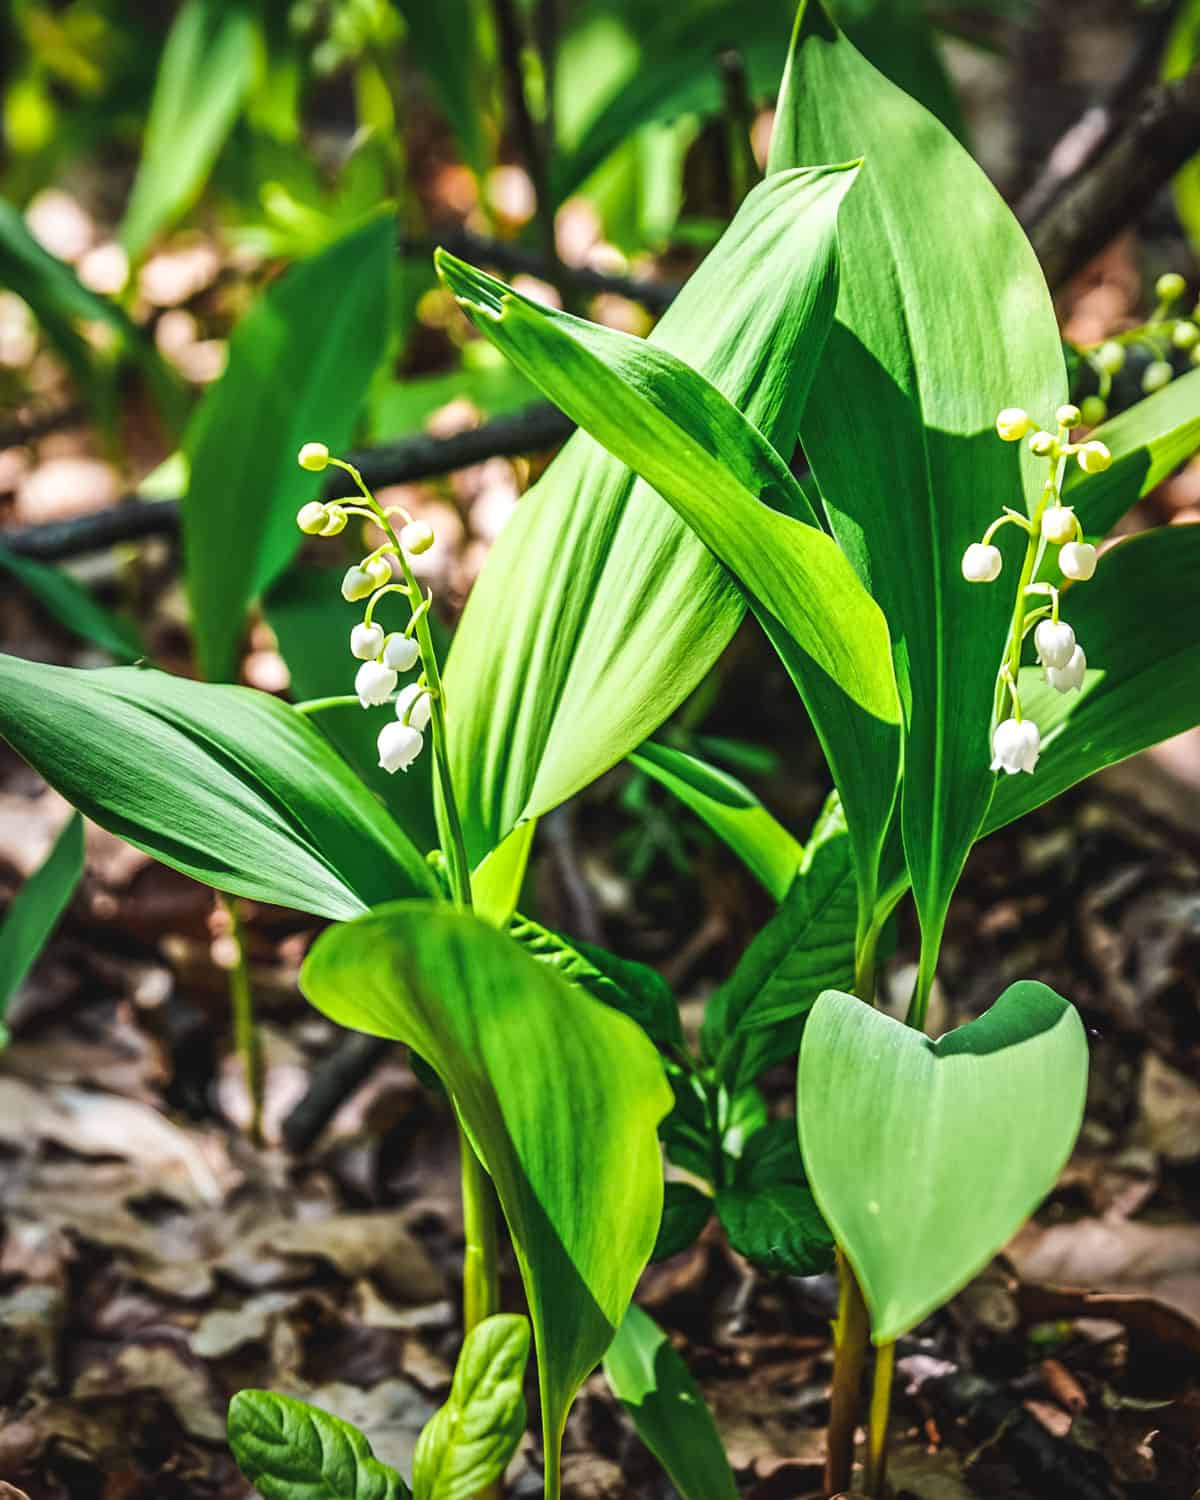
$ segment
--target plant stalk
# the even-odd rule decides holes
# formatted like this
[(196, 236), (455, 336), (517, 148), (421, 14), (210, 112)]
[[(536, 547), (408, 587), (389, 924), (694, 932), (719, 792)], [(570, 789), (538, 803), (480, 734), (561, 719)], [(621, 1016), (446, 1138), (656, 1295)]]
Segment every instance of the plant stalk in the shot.
[(261, 1042), (256, 1022), (253, 996), (246, 953), (245, 933), (238, 903), (235, 898), (218, 893), (218, 900), (228, 917), (230, 934), (235, 948), (235, 961), (229, 972), (229, 982), (235, 1049), (242, 1064), (244, 1080), (250, 1104), (250, 1118), (247, 1132), (253, 1144), (262, 1145), (264, 1075)]
[(851, 1488), (855, 1437), (861, 1405), (861, 1392), (869, 1334), (869, 1316), (856, 1277), (842, 1249), (837, 1247), (839, 1298), (837, 1319), (834, 1326), (834, 1367), (825, 1474), (825, 1491), (832, 1495)]
[(886, 1449), (894, 1368), (895, 1344), (891, 1342), (878, 1347), (876, 1354), (869, 1418), (864, 1490), (869, 1497), (882, 1496), (886, 1475)]

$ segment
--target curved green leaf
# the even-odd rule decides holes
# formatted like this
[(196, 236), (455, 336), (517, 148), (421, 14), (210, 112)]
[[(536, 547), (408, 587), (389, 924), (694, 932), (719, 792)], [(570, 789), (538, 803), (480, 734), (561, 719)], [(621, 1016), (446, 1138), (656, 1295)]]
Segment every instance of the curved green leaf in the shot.
[(651, 1260), (657, 1262), (667, 1259), (690, 1247), (697, 1239), (711, 1216), (714, 1204), (712, 1196), (683, 1181), (671, 1180), (664, 1184), (663, 1213)]
[(803, 846), (767, 810), (754, 794), (733, 776), (688, 753), (649, 740), (628, 757), (636, 767), (671, 792), (709, 826), (746, 864), (777, 902), (782, 900), (792, 883), (803, 858)]
[[(996, 662), (1012, 605), (1006, 589), (973, 589), (961, 579), (960, 556), (1006, 503), (1035, 500), (1045, 473), (1020, 446), (1000, 443), (992, 425), (1000, 408), (1020, 404), (1045, 423), (1067, 396), (1066, 373), (1051, 300), (1033, 251), (1008, 208), (979, 168), (942, 124), (875, 70), (830, 21), (817, 0), (804, 0), (800, 8), (769, 159), (771, 172), (861, 155), (867, 162), (840, 218), (841, 278), (837, 313), (799, 432), (836, 536), (888, 617), (905, 720), (904, 775), (900, 811), (906, 856), (929, 955), (936, 952), (951, 892), (986, 812), (994, 784), (988, 745)], [(1011, 560), (1016, 543), (1000, 536)]]
[(385, 350), (389, 332), (390, 271), (393, 259), (394, 222), (385, 214), (340, 239), (272, 284), (234, 330), (226, 371), (206, 395), (184, 437), (191, 476), (183, 506), (185, 564), (198, 654), (206, 678), (220, 680), (232, 677), (247, 604), (278, 576), (303, 540), (294, 520), (300, 503), (311, 496), (314, 480), (296, 467), (296, 453), (304, 440), (321, 440), (335, 453), (346, 448), (368, 383)]
[(347, 918), (398, 894), (433, 894), (437, 891), (427, 865), (405, 836), (320, 735), (303, 718), (267, 694), (239, 687), (203, 685), (151, 670), (114, 668), (90, 671), (42, 665), (0, 655), (0, 732), (43, 777), (89, 818), (174, 868), (223, 891), (333, 918)]
[(71, 816), (43, 862), (21, 885), (0, 922), (0, 1047), (7, 1040), (7, 1033), (2, 1021), (9, 1002), (25, 979), (67, 906), (78, 884), (84, 870), (84, 838), (82, 818), (76, 813)]
[(716, 1196), (716, 1212), (731, 1247), (755, 1265), (770, 1272), (798, 1276), (820, 1275), (834, 1268), (835, 1242), (806, 1184), (774, 1183), (759, 1187), (736, 1186), (721, 1189)]
[(12, 574), (47, 608), (57, 621), (79, 636), (94, 643), (121, 661), (130, 661), (144, 654), (145, 648), (135, 627), (125, 620), (112, 614), (96, 602), (89, 591), (65, 570), (16, 555), (0, 546), (0, 568)]
[[(472, 864), (476, 864), (520, 821), (547, 811), (607, 770), (644, 741), (692, 691), (729, 641), (744, 611), (743, 595), (709, 551), (655, 492), (584, 434), (576, 434), (522, 502), (487, 559), (460, 622), (446, 670), (451, 758)], [(789, 453), (816, 356), (814, 333), (833, 294), (828, 277), (832, 223), (829, 184), (820, 179), (781, 177), (754, 190), (723, 238), (665, 315), (650, 338), (697, 368), (772, 441)]]
[(1010, 1237), (1050, 1190), (1074, 1143), (1082, 1119), (1089, 1055), (1082, 1023), (1072, 1005), (1039, 982), (1023, 981), (1010, 986), (984, 1015), (934, 1041), (852, 997), (832, 990), (824, 992), (808, 1019), (798, 1067), (798, 1128), (804, 1164), (817, 1203), (854, 1268), (870, 1311), (874, 1341), (879, 1345), (900, 1337), (966, 1283)]
[(446, 1085), (457, 1115), (496, 1187), (516, 1251), (536, 1336), (549, 1483), (557, 1467), (565, 1415), (580, 1384), (602, 1356), (616, 1331), (654, 1244), (662, 1208), (662, 1176), (656, 1129), (672, 1102), (655, 1050), (632, 1021), (589, 997), (525, 953), (510, 938), (465, 912), (397, 903), (321, 935), (302, 968), (301, 989), (316, 1006), (340, 1024), (405, 1042), (430, 1063)]
[(522, 1384), (529, 1348), (530, 1332), (528, 1319), (520, 1315), (498, 1314), (485, 1319), (467, 1334), (459, 1354), (449, 1398), (422, 1430), (415, 1449), (412, 1473), (414, 1500), (470, 1500), (503, 1474), (524, 1432), (526, 1412)]
[(691, 1374), (661, 1328), (639, 1306), (631, 1305), (605, 1358), (604, 1370), (612, 1391), (633, 1420), (640, 1437), (665, 1470), (683, 1500), (737, 1500), (737, 1487), (713, 1419)]
[(264, 1500), (411, 1500), (409, 1489), (396, 1471), (374, 1458), (368, 1441), (355, 1426), (302, 1401), (263, 1390), (246, 1389), (238, 1392), (231, 1401), (228, 1416), (228, 1439), (239, 1467)]

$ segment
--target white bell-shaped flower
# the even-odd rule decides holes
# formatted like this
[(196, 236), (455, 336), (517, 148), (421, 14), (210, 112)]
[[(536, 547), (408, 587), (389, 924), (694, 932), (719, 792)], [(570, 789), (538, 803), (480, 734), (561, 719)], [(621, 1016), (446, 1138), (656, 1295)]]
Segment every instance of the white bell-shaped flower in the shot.
[(301, 446), (298, 455), (298, 462), (301, 467), (311, 472), (319, 472), (325, 469), (329, 463), (329, 449), (325, 444), (317, 442), (308, 442)]
[(374, 623), (361, 622), (353, 628), (350, 637), (350, 649), (353, 656), (363, 661), (373, 660), (377, 658), (384, 646), (385, 634), (381, 626)]
[(341, 590), (343, 598), (350, 602), (359, 602), (374, 592), (376, 586), (369, 575), (362, 567), (355, 565), (347, 569), (342, 581)]
[(1064, 621), (1044, 619), (1037, 625), (1034, 636), (1036, 650), (1039, 662), (1045, 667), (1061, 668), (1066, 667), (1076, 646), (1076, 638), (1072, 627)]
[(434, 545), (435, 535), (432, 527), (427, 521), (418, 519), (408, 522), (402, 529), (399, 536), (400, 543), (405, 552), (416, 555), (426, 552)]
[(415, 664), (419, 656), (419, 647), (416, 640), (397, 632), (388, 636), (383, 646), (383, 661), (386, 666), (399, 673), (408, 672)]
[(983, 583), (993, 581), (999, 576), (1002, 566), (1002, 556), (998, 548), (991, 544), (979, 543), (972, 543), (965, 550), (962, 561), (962, 571), (964, 578), (971, 582)]
[(390, 561), (387, 556), (380, 555), (371, 559), (364, 565), (366, 574), (371, 580), (374, 588), (380, 588), (391, 582), (393, 575)]
[(1097, 565), (1097, 548), (1087, 542), (1070, 542), (1063, 546), (1059, 554), (1059, 566), (1064, 576), (1074, 581), (1088, 581), (1094, 576)]
[(363, 708), (384, 704), (395, 689), (397, 681), (397, 673), (375, 660), (364, 661), (355, 678), (355, 691)]
[(432, 701), (427, 690), (418, 683), (412, 683), (403, 688), (396, 699), (395, 707), (397, 720), (423, 732), (430, 722)]
[(380, 767), (390, 774), (400, 770), (406, 771), (420, 753), (423, 746), (423, 737), (421, 732), (410, 726), (396, 722), (388, 722), (381, 731), (377, 740)]
[(296, 517), (296, 523), (300, 530), (309, 535), (319, 535), (327, 524), (329, 520), (329, 512), (327, 507), (319, 501), (311, 501), (301, 507)]
[(1081, 646), (1076, 646), (1066, 666), (1061, 668), (1045, 667), (1045, 676), (1048, 683), (1061, 693), (1082, 689), (1087, 666), (1085, 653)]
[(990, 766), (993, 771), (1004, 770), (1008, 775), (1023, 771), (1031, 774), (1035, 769), (1040, 749), (1040, 735), (1036, 724), (1029, 720), (1010, 718), (997, 725), (992, 739), (993, 759)]
[(1051, 506), (1044, 511), (1041, 524), (1042, 535), (1048, 543), (1059, 545), (1069, 542), (1075, 535), (1077, 527), (1074, 509), (1067, 506)]

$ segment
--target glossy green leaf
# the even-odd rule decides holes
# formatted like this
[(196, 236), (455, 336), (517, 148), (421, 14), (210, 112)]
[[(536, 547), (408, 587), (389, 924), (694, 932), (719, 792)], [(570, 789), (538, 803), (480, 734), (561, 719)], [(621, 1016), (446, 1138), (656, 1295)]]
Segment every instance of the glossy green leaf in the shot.
[(1113, 465), (1103, 473), (1089, 476), (1072, 463), (1064, 487), (1065, 501), (1075, 507), (1087, 534), (1103, 537), (1140, 497), (1144, 496), (1200, 448), (1200, 369), (1185, 374), (1097, 428), (1091, 436), (1106, 443), (1113, 456)]
[(0, 655), (0, 732), (41, 775), (87, 817), (171, 866), (222, 891), (335, 918), (353, 917), (371, 905), (398, 895), (433, 894), (436, 889), (427, 865), (394, 822), (315, 729), (276, 698), (250, 689), (199, 684), (156, 671), (128, 667), (89, 671), (36, 664)]
[[(878, 860), (896, 789), (899, 712), (886, 622), (836, 543), (819, 528), (786, 464), (758, 429), (695, 370), (654, 344), (538, 306), (491, 277), (439, 251), (438, 270), (476, 325), (588, 432), (651, 483), (746, 589), (748, 599), (806, 702), (846, 806), (864, 910), (873, 907)], [(809, 321), (812, 338), (819, 342), (836, 277), (834, 229), (837, 211), (854, 169), (821, 169), (791, 175), (814, 227), (823, 221), (826, 289), (816, 293)]]
[(473, 904), (477, 914), (494, 926), (503, 928), (514, 915), (520, 899), (537, 824), (536, 820), (530, 820), (517, 826), (471, 873)]
[(521, 1315), (500, 1314), (485, 1319), (467, 1334), (458, 1357), (449, 1398), (422, 1430), (415, 1449), (412, 1472), (414, 1500), (470, 1500), (503, 1474), (524, 1432), (526, 1412), (522, 1384), (530, 1343), (529, 1321)]
[(0, 547), (0, 568), (13, 576), (68, 630), (100, 647), (121, 661), (130, 661), (144, 654), (145, 648), (134, 626), (99, 605), (88, 590), (63, 569), (19, 556)]
[(340, 1024), (405, 1042), (429, 1062), (444, 1082), (466, 1133), (493, 1180), (512, 1237), (535, 1331), (550, 1495), (557, 1495), (557, 1465), (565, 1416), (575, 1393), (610, 1343), (654, 1244), (661, 1214), (662, 1176), (656, 1128), (672, 1101), (656, 1052), (637, 1026), (524, 953), (515, 941), (467, 913), (401, 902), (321, 935), (301, 970), (301, 989), (316, 1006)]
[[(1019, 404), (1045, 423), (1068, 393), (1054, 309), (1034, 253), (1008, 208), (976, 164), (941, 123), (882, 76), (829, 21), (817, 0), (804, 0), (799, 13), (768, 162), (771, 172), (862, 155), (867, 161), (840, 217), (841, 276), (838, 309), (799, 432), (833, 530), (889, 620), (905, 721), (904, 776), (900, 809), (905, 852), (930, 957), (936, 953), (948, 901), (992, 796), (989, 747), (996, 641), (1002, 639), (1012, 600), (1005, 589), (981, 590), (964, 584), (959, 565), (965, 545), (978, 538), (1002, 505), (1033, 501), (1045, 474), (1020, 445), (999, 442), (992, 425), (1000, 408)], [(1017, 542), (1001, 534), (1000, 543), (1012, 562)]]
[[(477, 863), (517, 823), (551, 809), (637, 748), (690, 694), (730, 639), (745, 608), (740, 591), (712, 555), (659, 496), (584, 434), (576, 434), (521, 504), (489, 555), (460, 622), (446, 672), (451, 757), (472, 863)], [(833, 293), (828, 283), (832, 227), (827, 183), (781, 177), (754, 190), (726, 234), (656, 327), (649, 341), (685, 359), (789, 454), (816, 355), (813, 316)]]
[(1006, 1242), (1050, 1190), (1074, 1143), (1082, 1118), (1089, 1060), (1084, 1029), (1075, 1008), (1041, 983), (1023, 980), (1009, 987), (984, 1015), (934, 1041), (848, 995), (827, 990), (809, 1017), (800, 1056), (797, 1114), (803, 1160), (817, 1203), (854, 1268), (869, 1309), (876, 1344), (899, 1338), (966, 1283)]
[(634, 1304), (629, 1309), (603, 1364), (612, 1391), (633, 1420), (640, 1437), (665, 1470), (683, 1500), (737, 1500), (737, 1487), (712, 1416), (691, 1374), (662, 1329), (641, 1309)]
[(667, 1259), (690, 1247), (697, 1239), (711, 1216), (713, 1208), (713, 1197), (689, 1183), (678, 1181), (667, 1181), (664, 1187), (663, 1213), (651, 1260), (657, 1262)]
[(1070, 621), (1087, 656), (1088, 669), (1082, 690), (1061, 695), (1044, 683), (1038, 667), (1022, 667), (1020, 685), (1023, 709), (1041, 729), (1042, 751), (1033, 775), (1000, 776), (984, 832), (990, 832), (1036, 808), (1089, 775), (1200, 723), (1200, 609), (1197, 604), (1200, 569), (1200, 526), (1173, 526), (1135, 535), (1101, 555), (1094, 579), (1064, 592), (1063, 617)]
[(409, 1489), (396, 1471), (374, 1458), (366, 1437), (353, 1425), (303, 1401), (264, 1390), (245, 1389), (235, 1394), (228, 1411), (228, 1441), (241, 1471), (264, 1500), (411, 1500)]
[(255, 29), (252, 7), (243, 0), (186, 0), (174, 19), (162, 53), (145, 130), (142, 156), (121, 229), (121, 240), (131, 257), (139, 255), (155, 232), (182, 214), (198, 194), (234, 122), (254, 76), (256, 64)]
[(629, 757), (634, 765), (677, 797), (712, 829), (743, 861), (777, 901), (783, 900), (802, 862), (804, 849), (789, 831), (770, 814), (757, 797), (736, 778), (693, 755), (649, 740)]
[(72, 815), (57, 838), (45, 860), (22, 884), (0, 921), (0, 1046), (8, 1039), (2, 1021), (8, 1004), (27, 976), (75, 891), (84, 869), (84, 838), (82, 818), (77, 813)]
[(731, 1247), (759, 1268), (769, 1272), (797, 1276), (818, 1275), (833, 1269), (836, 1245), (807, 1185), (790, 1183), (777, 1183), (762, 1187), (749, 1188), (738, 1185), (718, 1191), (716, 1202), (717, 1215)]
[(184, 438), (191, 476), (183, 506), (185, 563), (198, 655), (206, 678), (217, 680), (232, 677), (248, 603), (277, 577), (302, 541), (294, 515), (319, 482), (296, 467), (296, 452), (306, 440), (324, 441), (334, 453), (346, 449), (369, 381), (384, 352), (389, 332), (389, 290), (395, 223), (386, 214), (353, 231), (272, 284), (234, 330), (226, 372), (207, 393)]
[(432, 84), (467, 162), (478, 175), (486, 172), (494, 156), (494, 145), (488, 133), (487, 108), (488, 102), (485, 48), (491, 45), (490, 9), (476, 0), (438, 0), (436, 7), (425, 0), (396, 0), (407, 30), (407, 39), (420, 66)]

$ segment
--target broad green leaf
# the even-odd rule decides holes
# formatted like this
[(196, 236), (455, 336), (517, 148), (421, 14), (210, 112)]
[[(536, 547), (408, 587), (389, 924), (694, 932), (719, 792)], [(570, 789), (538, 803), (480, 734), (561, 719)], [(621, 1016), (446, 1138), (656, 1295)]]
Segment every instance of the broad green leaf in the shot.
[(398, 0), (398, 9), (403, 17), (414, 56), (433, 86), (465, 158), (477, 175), (485, 174), (493, 159), (495, 146), (488, 128), (487, 60), (492, 45), (489, 8), (477, 0), (438, 0), (436, 7), (425, 0)]
[(563, 1423), (578, 1387), (602, 1356), (619, 1324), (654, 1244), (661, 1214), (662, 1178), (656, 1128), (672, 1102), (656, 1052), (637, 1026), (537, 962), (508, 937), (468, 913), (399, 902), (321, 934), (301, 972), (301, 989), (318, 1008), (342, 1025), (405, 1042), (430, 1063), (447, 1088), (464, 1129), (495, 1185), (516, 1252), (536, 1337), (549, 1496), (555, 1496)]
[(267, 694), (239, 687), (204, 685), (151, 670), (128, 667), (90, 671), (42, 665), (0, 655), (0, 734), (57, 790), (93, 821), (178, 870), (223, 891), (333, 918), (347, 918), (396, 895), (434, 895), (436, 888), (427, 865), (403, 833), (316, 730), (295, 712)]
[(803, 857), (803, 848), (790, 832), (769, 813), (756, 796), (736, 778), (690, 754), (649, 740), (629, 757), (634, 765), (677, 797), (700, 818), (743, 860), (777, 902), (782, 900), (793, 881)]
[[(473, 865), (521, 821), (547, 811), (602, 774), (649, 737), (702, 680), (735, 631), (744, 607), (741, 592), (713, 556), (660, 497), (585, 434), (577, 434), (524, 499), (489, 555), (459, 623), (446, 674), (451, 759)], [(813, 313), (832, 296), (828, 275), (832, 230), (828, 180), (777, 178), (752, 192), (726, 234), (659, 323), (649, 341), (686, 359), (789, 455), (815, 358)]]
[(366, 1437), (350, 1423), (297, 1399), (262, 1390), (246, 1389), (234, 1394), (228, 1413), (228, 1441), (241, 1471), (265, 1500), (411, 1500), (410, 1492), (398, 1472), (374, 1458)]
[(717, 1215), (731, 1247), (754, 1265), (769, 1272), (798, 1276), (818, 1275), (833, 1269), (835, 1248), (833, 1238), (806, 1184), (775, 1183), (761, 1187), (749, 1188), (737, 1185), (719, 1190), (716, 1197)]
[(824, 989), (852, 987), (855, 973), (856, 899), (848, 836), (835, 794), (815, 826), (800, 867), (777, 913), (760, 930), (740, 959), (732, 975), (709, 1000), (702, 1032), (706, 1055), (713, 1059), (718, 1075), (735, 1088), (750, 1081), (768, 1067), (797, 1051), (806, 1015)]
[[(759, 619), (801, 692), (837, 781), (847, 813), (863, 911), (874, 906), (878, 860), (896, 789), (899, 711), (886, 622), (836, 543), (817, 526), (801, 490), (769, 440), (697, 372), (657, 345), (538, 306), (496, 280), (439, 251), (438, 270), (475, 324), (589, 433), (650, 482), (742, 584)], [(809, 219), (824, 219), (827, 296), (817, 295), (809, 321), (811, 336), (819, 342), (836, 275), (834, 228), (838, 205), (853, 177), (853, 168), (790, 174), (810, 202)]]
[(121, 228), (121, 240), (131, 257), (138, 256), (155, 232), (187, 209), (200, 190), (235, 120), (256, 71), (255, 30), (252, 7), (243, 0), (185, 0), (173, 23), (161, 56), (145, 131), (142, 157)]
[(7, 1041), (7, 1032), (2, 1020), (11, 999), (25, 979), (70, 900), (82, 875), (84, 866), (83, 820), (76, 812), (69, 819), (42, 864), (23, 882), (0, 921), (0, 1047)]
[(1200, 723), (1200, 610), (1197, 606), (1197, 581), (1200, 577), (1200, 526), (1171, 526), (1135, 535), (1102, 554), (1093, 581), (1071, 587), (1063, 595), (1063, 617), (1070, 621), (1087, 656), (1088, 669), (1082, 690), (1061, 695), (1043, 682), (1040, 668), (1022, 667), (1020, 685), (1023, 709), (1042, 731), (1042, 752), (1033, 775), (1000, 776), (984, 831), (989, 833), (1044, 803), (1087, 776)]
[(984, 1015), (935, 1041), (846, 994), (826, 990), (809, 1018), (800, 1055), (797, 1115), (804, 1164), (817, 1203), (854, 1268), (869, 1309), (875, 1343), (893, 1342), (962, 1287), (1007, 1241), (1050, 1190), (1074, 1143), (1082, 1118), (1089, 1060), (1084, 1029), (1075, 1008), (1040, 982), (1022, 981), (1010, 986)]
[(294, 522), (299, 504), (312, 496), (314, 480), (296, 467), (296, 453), (305, 440), (323, 440), (335, 453), (346, 448), (369, 381), (384, 352), (389, 332), (389, 288), (395, 224), (387, 214), (350, 233), (273, 283), (238, 325), (230, 344), (228, 365), (221, 379), (209, 390), (188, 429), (184, 445), (191, 469), (183, 510), (185, 563), (198, 655), (205, 677), (216, 680), (232, 677), (248, 603), (277, 577), (303, 540)]
[(1097, 428), (1091, 436), (1106, 443), (1113, 456), (1113, 465), (1103, 473), (1089, 476), (1072, 463), (1064, 488), (1065, 502), (1075, 507), (1087, 534), (1101, 537), (1139, 500), (1200, 448), (1200, 369), (1184, 375)]
[(664, 1187), (663, 1215), (651, 1258), (651, 1262), (659, 1262), (679, 1253), (693, 1244), (710, 1218), (713, 1208), (713, 1197), (688, 1183), (679, 1181), (667, 1181)]
[(631, 1305), (604, 1362), (604, 1371), (613, 1392), (632, 1419), (640, 1437), (665, 1470), (683, 1500), (737, 1500), (737, 1487), (712, 1416), (689, 1370), (661, 1328), (639, 1306)]
[[(994, 417), (1004, 406), (1021, 405), (1045, 423), (1067, 396), (1065, 368), (1051, 300), (1035, 256), (1012, 214), (976, 164), (943, 125), (876, 71), (828, 19), (817, 0), (803, 0), (799, 13), (768, 162), (771, 173), (862, 155), (867, 161), (840, 219), (841, 277), (837, 312), (799, 431), (833, 530), (889, 619), (906, 729), (900, 813), (904, 845), (929, 960), (936, 956), (947, 905), (993, 792), (989, 750), (996, 641), (1002, 639), (1012, 599), (1005, 589), (973, 589), (961, 579), (960, 556), (1004, 505), (1035, 501), (1044, 473), (1020, 444), (1006, 445), (995, 436)], [(1012, 569), (1018, 542), (1000, 535)]]
[(119, 660), (130, 661), (144, 654), (145, 650), (135, 626), (105, 609), (95, 601), (88, 590), (63, 569), (19, 556), (0, 547), (0, 569), (12, 574), (52, 615), (57, 621), (75, 634), (99, 646)]
[(522, 1383), (530, 1342), (529, 1321), (521, 1315), (501, 1314), (487, 1318), (468, 1334), (459, 1353), (449, 1398), (422, 1430), (415, 1449), (412, 1473), (414, 1500), (470, 1500), (503, 1474), (524, 1432), (526, 1411)]

